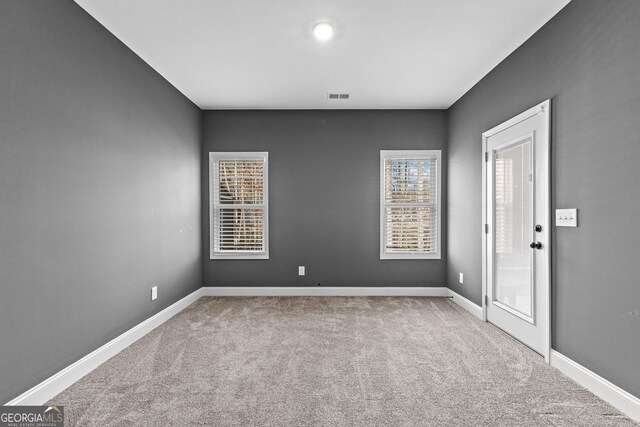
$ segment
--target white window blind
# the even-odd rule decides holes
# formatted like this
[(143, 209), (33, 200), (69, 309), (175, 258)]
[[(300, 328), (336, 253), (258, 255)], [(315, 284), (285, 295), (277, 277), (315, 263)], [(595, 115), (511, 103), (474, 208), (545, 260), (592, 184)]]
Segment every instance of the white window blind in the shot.
[(440, 258), (440, 150), (413, 151), (403, 150), (382, 150), (381, 155), (381, 259), (419, 259)]
[(267, 193), (268, 171), (268, 153), (210, 153), (210, 197), (211, 201), (210, 226), (210, 259), (268, 259), (268, 198)]

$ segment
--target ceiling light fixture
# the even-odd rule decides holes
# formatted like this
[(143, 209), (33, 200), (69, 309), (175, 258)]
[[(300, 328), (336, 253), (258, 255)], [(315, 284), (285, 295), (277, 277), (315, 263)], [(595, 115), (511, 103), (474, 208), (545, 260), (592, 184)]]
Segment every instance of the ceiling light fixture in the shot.
[(320, 41), (326, 41), (332, 38), (334, 31), (334, 27), (330, 23), (324, 22), (319, 22), (313, 26), (313, 33), (315, 38)]

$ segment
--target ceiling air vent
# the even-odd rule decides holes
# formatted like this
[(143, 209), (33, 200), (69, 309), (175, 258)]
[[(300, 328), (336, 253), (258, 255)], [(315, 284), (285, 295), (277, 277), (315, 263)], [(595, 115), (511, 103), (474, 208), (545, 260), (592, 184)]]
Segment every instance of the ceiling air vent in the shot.
[(349, 99), (350, 95), (349, 93), (328, 93), (328, 99), (331, 100), (345, 100)]

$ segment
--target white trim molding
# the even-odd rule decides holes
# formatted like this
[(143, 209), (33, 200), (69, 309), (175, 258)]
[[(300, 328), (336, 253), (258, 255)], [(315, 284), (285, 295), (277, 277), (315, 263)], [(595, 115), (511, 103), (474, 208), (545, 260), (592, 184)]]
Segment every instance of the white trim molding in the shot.
[(447, 296), (453, 299), (452, 301), (470, 313), (477, 318), (484, 321), (483, 316), (483, 308), (459, 294), (450, 289), (447, 289)]
[(448, 296), (448, 289), (444, 287), (202, 287), (202, 296), (413, 296), (436, 297), (444, 297)]
[(564, 374), (603, 400), (610, 404), (635, 421), (640, 422), (640, 399), (617, 386), (581, 365), (555, 350), (551, 350), (550, 359), (552, 365)]
[(153, 330), (190, 305), (201, 297), (202, 288), (200, 288), (117, 337), (42, 382), (5, 404), (9, 406), (22, 405), (42, 405), (57, 395), (108, 360)]

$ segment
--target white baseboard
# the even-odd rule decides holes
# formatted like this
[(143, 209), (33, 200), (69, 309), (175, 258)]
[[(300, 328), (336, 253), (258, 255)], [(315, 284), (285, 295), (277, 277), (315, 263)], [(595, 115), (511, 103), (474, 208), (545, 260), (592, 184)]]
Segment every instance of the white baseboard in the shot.
[(551, 356), (550, 360), (551, 364), (567, 376), (603, 400), (607, 402), (634, 420), (640, 422), (640, 399), (634, 396), (617, 386), (555, 350), (551, 350)]
[(479, 319), (483, 321), (483, 311), (482, 307), (476, 304), (457, 293), (450, 289), (447, 289), (448, 293), (447, 296), (452, 297), (453, 302), (460, 306)]
[(446, 297), (448, 289), (444, 287), (202, 287), (202, 296), (415, 296), (438, 297)]
[(20, 405), (42, 405), (95, 369), (100, 365), (126, 348), (200, 298), (202, 288), (197, 290), (110, 341), (64, 369), (5, 404), (9, 406)]

